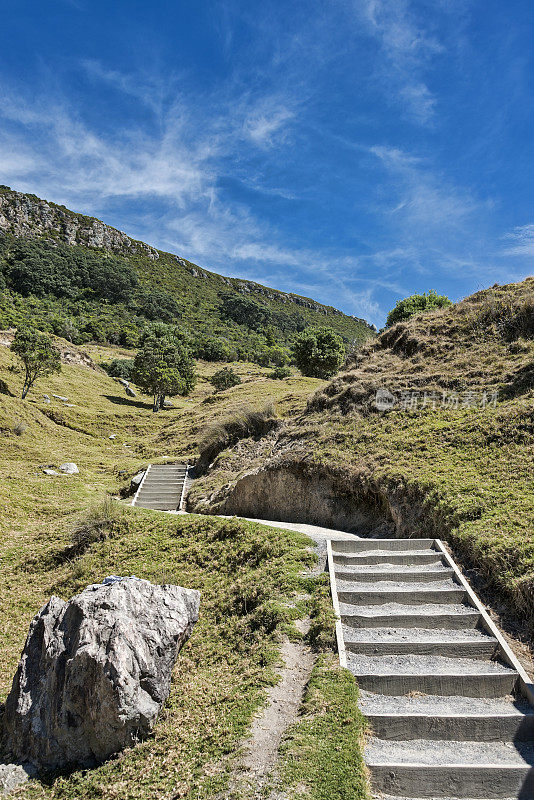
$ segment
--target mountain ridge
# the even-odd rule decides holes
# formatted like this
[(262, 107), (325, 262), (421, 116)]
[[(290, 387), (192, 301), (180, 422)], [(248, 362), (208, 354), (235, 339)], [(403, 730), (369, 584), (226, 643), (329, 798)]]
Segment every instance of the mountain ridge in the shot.
[(221, 280), (224, 285), (234, 287), (246, 293), (256, 294), (283, 302), (291, 302), (308, 309), (330, 315), (337, 315), (349, 318), (364, 325), (372, 332), (376, 329), (362, 318), (347, 314), (332, 306), (295, 293), (282, 291), (247, 279), (226, 277), (175, 254), (161, 250), (134, 238), (95, 217), (72, 211), (66, 207), (44, 199), (30, 193), (21, 192), (0, 184), (0, 232), (20, 238), (38, 238), (55, 239), (72, 246), (79, 245), (123, 255), (144, 256), (156, 262), (163, 256), (170, 256), (194, 278), (212, 276)]

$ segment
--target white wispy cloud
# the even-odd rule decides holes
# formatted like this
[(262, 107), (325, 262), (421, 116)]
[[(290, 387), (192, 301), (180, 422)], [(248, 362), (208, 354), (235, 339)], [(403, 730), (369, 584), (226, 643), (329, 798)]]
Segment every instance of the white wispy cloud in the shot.
[(253, 142), (263, 147), (272, 145), (274, 141), (275, 135), (280, 134), (285, 128), (289, 120), (294, 117), (294, 113), (288, 109), (276, 107), (269, 109), (257, 109), (244, 120), (244, 132)]
[(504, 235), (504, 239), (511, 243), (503, 250), (505, 255), (521, 255), (534, 256), (534, 224), (527, 224), (525, 225), (516, 227), (510, 232)]
[(358, 20), (363, 24), (369, 35), (375, 38), (379, 46), (383, 61), (382, 65), (377, 67), (377, 72), (380, 76), (386, 93), (392, 96), (396, 102), (401, 104), (412, 119), (422, 124), (429, 124), (432, 120), (436, 109), (437, 101), (426, 83), (424, 75), (426, 69), (433, 59), (444, 52), (445, 47), (435, 36), (430, 33), (412, 9), (409, 0), (355, 0), (354, 6)]
[(389, 213), (403, 222), (406, 232), (420, 236), (421, 232), (433, 233), (437, 230), (445, 232), (466, 222), (477, 213), (491, 205), (490, 201), (477, 199), (468, 188), (457, 186), (434, 169), (431, 164), (420, 158), (397, 148), (378, 145), (369, 148), (369, 152), (376, 156), (388, 172), (391, 195), (396, 200), (389, 206)]

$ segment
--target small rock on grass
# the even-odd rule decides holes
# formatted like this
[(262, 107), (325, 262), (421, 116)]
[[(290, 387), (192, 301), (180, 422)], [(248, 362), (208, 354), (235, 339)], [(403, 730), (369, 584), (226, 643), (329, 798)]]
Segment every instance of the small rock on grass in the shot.
[(79, 470), (78, 466), (73, 462), (67, 462), (59, 466), (61, 471), (67, 474), (78, 474)]
[(0, 796), (6, 796), (17, 787), (31, 778), (36, 776), (36, 771), (31, 765), (9, 764), (0, 764)]

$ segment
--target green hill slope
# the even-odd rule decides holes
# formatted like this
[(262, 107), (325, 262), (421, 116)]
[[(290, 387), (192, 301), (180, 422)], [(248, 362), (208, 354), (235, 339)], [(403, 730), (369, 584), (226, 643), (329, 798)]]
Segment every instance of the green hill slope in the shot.
[(178, 325), (189, 338), (194, 351), (201, 356), (207, 338), (220, 337), (225, 341), (230, 355), (243, 360), (253, 357), (275, 345), (287, 346), (306, 327), (326, 326), (340, 334), (349, 347), (373, 334), (373, 329), (366, 322), (304, 297), (271, 289), (250, 281), (224, 277), (199, 267), (181, 257), (158, 250), (100, 222), (31, 195), (0, 187), (0, 327), (16, 326), (22, 319), (30, 317), (42, 327), (79, 344), (89, 340), (135, 346), (143, 329), (153, 321)]
[(453, 306), (393, 326), (358, 351), (346, 370), (314, 395), (305, 412), (284, 428), (276, 440), (221, 455), (215, 470), (195, 486), (190, 505), (197, 510), (258, 516), (269, 511), (262, 487), (268, 488), (270, 507), (279, 519), (291, 520), (290, 513), (325, 524), (368, 532), (380, 529), (389, 535), (441, 537), (449, 542), (464, 565), (475, 568), (479, 580), (508, 600), (516, 613), (534, 624), (534, 278), (523, 282), (484, 290)]

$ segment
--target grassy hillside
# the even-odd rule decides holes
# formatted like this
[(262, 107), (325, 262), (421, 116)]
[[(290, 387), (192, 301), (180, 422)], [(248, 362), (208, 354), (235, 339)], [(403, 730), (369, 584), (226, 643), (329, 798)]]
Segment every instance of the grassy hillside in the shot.
[[(517, 616), (534, 623), (534, 278), (523, 282), (482, 291), (456, 305), (393, 326), (357, 352), (346, 370), (314, 395), (307, 408), (269, 443), (269, 455), (256, 446), (221, 455), (216, 469), (194, 489), (195, 508), (224, 510), (230, 496), (239, 506), (239, 478), (252, 468), (270, 472), (285, 468), (305, 480), (311, 498), (317, 480), (328, 481), (341, 506), (373, 510), (394, 535), (438, 536), (447, 540), (464, 564), (476, 570), (477, 585), (495, 591), (511, 605)], [(396, 401), (389, 412), (376, 409), (377, 390), (388, 390)]]
[[(221, 364), (198, 363), (199, 381), (189, 398), (176, 398), (174, 408), (153, 415), (150, 397), (127, 398), (122, 387), (104, 372), (75, 365), (63, 365), (62, 373), (42, 380), (24, 402), (20, 398), (21, 378), (13, 370), (14, 358), (7, 347), (0, 347), (0, 377), (5, 383), (0, 394), (0, 562), (2, 566), (2, 603), (0, 609), (0, 701), (8, 693), (31, 618), (53, 593), (65, 598), (109, 574), (133, 574), (157, 582), (175, 582), (202, 591), (201, 618), (176, 665), (171, 694), (151, 738), (98, 768), (27, 785), (16, 791), (15, 797), (83, 800), (120, 797), (126, 800), (187, 797), (206, 800), (220, 795), (245, 800), (252, 796), (239, 789), (227, 791), (237, 752), (255, 711), (263, 704), (265, 688), (275, 681), (282, 634), (301, 637), (291, 621), (309, 613), (314, 615), (313, 640), (332, 641), (331, 618), (324, 582), (308, 575), (316, 560), (306, 536), (253, 524), (191, 516), (179, 517), (125, 507), (105, 499), (129, 484), (129, 478), (150, 461), (195, 456), (204, 424), (237, 413), (244, 406), (259, 407), (273, 399), (281, 417), (302, 411), (309, 396), (324, 382), (296, 376), (277, 382), (266, 377), (268, 371), (247, 363), (235, 365), (244, 383), (215, 395), (207, 379)], [(325, 710), (338, 707), (329, 687), (337, 674), (331, 659), (317, 674), (314, 698)], [(357, 797), (365, 797), (360, 751), (353, 748), (352, 771), (344, 765), (346, 789), (358, 788)], [(298, 788), (318, 798), (316, 766), (304, 759)], [(95, 362), (131, 356), (130, 350), (92, 345), (88, 349)], [(323, 744), (322, 757), (328, 759), (337, 746), (331, 712), (323, 722), (330, 735)], [(43, 470), (71, 460), (79, 464), (80, 475), (46, 475)], [(353, 681), (344, 690), (353, 709), (357, 691)], [(290, 743), (285, 762), (295, 763), (296, 756)], [(360, 732), (364, 726), (358, 714), (353, 725)], [(292, 774), (283, 774), (285, 785), (293, 785)], [(304, 728), (301, 734), (308, 738), (319, 734)], [(68, 404), (53, 397), (54, 393), (69, 398)], [(300, 737), (300, 726), (296, 724), (291, 736)], [(43, 399), (44, 392), (52, 398), (48, 405)]]
[(179, 326), (198, 357), (206, 350), (206, 340), (220, 339), (227, 349), (227, 360), (254, 360), (268, 364), (271, 347), (289, 345), (298, 333), (308, 327), (326, 326), (340, 334), (349, 348), (374, 333), (366, 322), (304, 297), (271, 289), (250, 281), (226, 278), (197, 266), (181, 257), (161, 251), (137, 241), (93, 218), (84, 216), (38, 198), (0, 187), (0, 328), (15, 326), (25, 319), (31, 319), (41, 327), (78, 344), (90, 341), (136, 346), (139, 336), (148, 325), (155, 322)]

